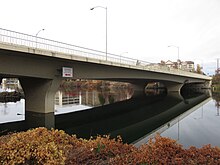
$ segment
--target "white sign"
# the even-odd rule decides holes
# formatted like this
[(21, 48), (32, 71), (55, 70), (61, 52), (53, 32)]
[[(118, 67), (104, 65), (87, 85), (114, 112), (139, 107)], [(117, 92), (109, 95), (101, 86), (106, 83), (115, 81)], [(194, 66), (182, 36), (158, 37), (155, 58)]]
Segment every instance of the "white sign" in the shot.
[(67, 67), (62, 67), (62, 77), (73, 77), (73, 68)]

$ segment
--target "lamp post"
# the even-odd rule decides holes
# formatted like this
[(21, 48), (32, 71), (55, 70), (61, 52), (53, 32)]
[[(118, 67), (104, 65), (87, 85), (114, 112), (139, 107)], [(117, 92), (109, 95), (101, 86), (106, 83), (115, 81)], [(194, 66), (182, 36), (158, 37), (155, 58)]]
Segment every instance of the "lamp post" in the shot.
[(36, 33), (35, 38), (36, 36), (36, 49), (37, 47), (37, 37), (40, 32), (45, 30), (46, 29), (41, 29)]
[(106, 28), (105, 26), (106, 30), (105, 28), (106, 32), (106, 53), (105, 51), (106, 55), (106, 62), (107, 60), (107, 7), (100, 6), (96, 6), (92, 8), (89, 10), (94, 10), (96, 8), (102, 8), (106, 10)]
[(167, 47), (174, 47), (178, 49), (178, 57), (177, 62), (178, 68), (179, 70), (179, 47), (174, 45), (170, 45)]

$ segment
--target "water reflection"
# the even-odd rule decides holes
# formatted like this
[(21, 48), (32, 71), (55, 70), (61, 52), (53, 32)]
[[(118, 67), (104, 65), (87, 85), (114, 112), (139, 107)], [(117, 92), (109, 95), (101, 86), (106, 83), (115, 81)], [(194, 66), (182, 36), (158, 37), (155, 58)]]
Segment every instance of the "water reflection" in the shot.
[(130, 143), (139, 141), (151, 133), (155, 130), (166, 124), (181, 114), (205, 100), (209, 97), (205, 94), (198, 94), (188, 99), (183, 99), (179, 95), (157, 96), (148, 96), (136, 98), (132, 98), (128, 100), (123, 101), (108, 105), (104, 107), (98, 107), (85, 111), (81, 111), (73, 113), (66, 115), (65, 114), (56, 116), (56, 128), (62, 129), (71, 134), (77, 134), (78, 137), (88, 138), (95, 135), (100, 134), (109, 134), (113, 137), (121, 135), (125, 142)]
[[(111, 103), (116, 102), (130, 98), (132, 94), (131, 88), (127, 88), (127, 86), (120, 85), (119, 87), (110, 85), (104, 88), (99, 88), (97, 89), (91, 86), (86, 88), (82, 86), (80, 88), (76, 86), (70, 86), (70, 88), (61, 88), (61, 90), (57, 92), (55, 99), (55, 115), (85, 110), (95, 107)], [(25, 130), (30, 128), (40, 126), (45, 126), (41, 124), (47, 124), (51, 125), (55, 122), (48, 123), (55, 118), (50, 115), (48, 120), (46, 116), (42, 116), (40, 120), (41, 116), (33, 114), (33, 115), (25, 113), (25, 103), (24, 99), (22, 99), (14, 104), (14, 102), (0, 103), (0, 135), (8, 132), (19, 131)], [(17, 121), (21, 121), (26, 120), (22, 122), (14, 122)], [(30, 121), (31, 123), (27, 123)]]
[(55, 114), (59, 114), (63, 113), (74, 112), (87, 109), (94, 107), (101, 106), (118, 102), (125, 100), (128, 100), (132, 95), (130, 88), (110, 88), (104, 87), (106, 88), (98, 89), (89, 89), (84, 90), (81, 88), (76, 88), (66, 91), (66, 88), (63, 88), (56, 93), (55, 98)]
[(122, 101), (131, 98), (132, 94), (128, 92), (128, 89), (122, 90), (117, 92), (113, 91), (102, 91), (95, 89), (88, 91), (81, 90), (73, 91), (66, 92), (61, 90), (57, 92), (55, 98), (55, 104), (60, 106), (63, 105), (75, 104), (82, 105), (80, 104), (89, 106), (94, 107), (102, 105), (110, 104), (116, 102)]
[(171, 127), (162, 133), (162, 136), (165, 136), (178, 140), (178, 142), (186, 147), (192, 146), (193, 145), (197, 147), (201, 147), (205, 144), (211, 144), (215, 146), (220, 146), (219, 137), (220, 139), (220, 133), (219, 135), (220, 128), (219, 107), (218, 103), (220, 98), (218, 93), (213, 93), (212, 97), (214, 98), (212, 99), (210, 98), (198, 105), (201, 105), (197, 107), (195, 111), (194, 111), (176, 124)]
[[(131, 98), (133, 92), (129, 89), (112, 87), (107, 89), (102, 86), (97, 89), (92, 87), (90, 88), (80, 88), (76, 87), (69, 90), (60, 90), (56, 98), (55, 128), (62, 129), (71, 134), (75, 134), (79, 137), (87, 138), (99, 134), (109, 134), (113, 137), (121, 135), (124, 141), (128, 143), (133, 143), (138, 146), (142, 143), (144, 143), (153, 135), (157, 132), (159, 132), (164, 136), (170, 137), (177, 140), (186, 147), (192, 145), (200, 146), (209, 143), (220, 146), (218, 139), (220, 138), (219, 129), (220, 122), (219, 117), (219, 109), (220, 93), (213, 93), (211, 100), (209, 93), (183, 94), (173, 93), (168, 95), (162, 94), (157, 91), (151, 91), (145, 96), (135, 98)], [(7, 117), (15, 116), (24, 119), (24, 110), (18, 113), (19, 103), (24, 104), (24, 100), (22, 100), (16, 104), (14, 103), (0, 104), (0, 122)], [(18, 131), (28, 129), (30, 125), (29, 121), (34, 123), (32, 119), (29, 120), (10, 123), (5, 123), (0, 125), (0, 134), (4, 134), (6, 132), (17, 130)], [(55, 118), (50, 116), (50, 120)], [(64, 114), (67, 112), (72, 112), (68, 114)], [(43, 123), (46, 117), (44, 115)], [(154, 95), (155, 93), (160, 95)]]
[(214, 92), (212, 93), (212, 97), (215, 101), (215, 105), (217, 110), (217, 116), (219, 116), (220, 102), (220, 92)]
[(0, 123), (3, 123), (17, 121), (24, 120), (24, 99), (21, 99), (21, 100), (15, 103), (13, 102), (4, 103), (0, 103)]

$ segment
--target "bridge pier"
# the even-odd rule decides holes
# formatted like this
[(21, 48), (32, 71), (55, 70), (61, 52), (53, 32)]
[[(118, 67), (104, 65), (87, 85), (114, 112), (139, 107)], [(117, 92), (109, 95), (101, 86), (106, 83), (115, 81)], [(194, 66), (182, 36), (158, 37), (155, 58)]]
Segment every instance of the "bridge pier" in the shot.
[(166, 82), (164, 82), (164, 86), (165, 85), (167, 89), (167, 93), (178, 92), (179, 94), (182, 87), (184, 84), (182, 83)]
[(54, 98), (56, 91), (57, 91), (61, 81), (61, 79), (52, 79), (31, 78), (23, 77), (19, 79), (22, 87), (24, 91), (25, 97), (25, 118), (27, 122), (32, 126), (30, 127), (36, 127), (43, 126), (49, 128), (55, 127), (54, 126)]
[(4, 78), (0, 77), (0, 86), (2, 82), (2, 79)]
[(209, 82), (205, 82), (203, 83), (195, 83), (185, 84), (183, 88), (185, 89), (183, 90), (187, 90), (193, 92), (203, 92), (204, 90), (211, 89), (211, 83)]
[(168, 97), (173, 98), (180, 101), (183, 101), (184, 99), (180, 92), (168, 92), (167, 95)]
[(133, 98), (136, 97), (141, 96), (145, 96), (146, 95), (145, 90), (145, 86), (146, 88), (147, 83), (143, 83), (145, 84), (132, 84), (133, 90), (134, 91), (132, 96)]

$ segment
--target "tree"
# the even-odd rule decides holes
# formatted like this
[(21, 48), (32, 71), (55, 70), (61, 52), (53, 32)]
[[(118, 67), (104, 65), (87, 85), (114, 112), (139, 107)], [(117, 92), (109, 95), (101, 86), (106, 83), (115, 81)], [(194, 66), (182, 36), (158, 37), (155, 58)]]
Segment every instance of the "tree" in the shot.
[(213, 76), (212, 83), (213, 84), (220, 84), (220, 74), (216, 74)]
[(203, 74), (202, 68), (198, 63), (197, 66), (196, 73), (201, 74)]

